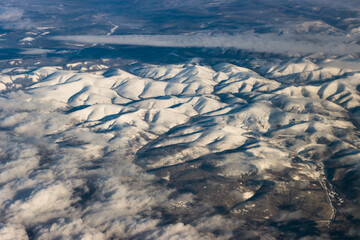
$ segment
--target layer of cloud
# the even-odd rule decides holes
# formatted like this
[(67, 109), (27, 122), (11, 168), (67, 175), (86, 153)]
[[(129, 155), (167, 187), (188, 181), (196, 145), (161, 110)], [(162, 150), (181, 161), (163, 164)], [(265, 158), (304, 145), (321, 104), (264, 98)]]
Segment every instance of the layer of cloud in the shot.
[(165, 47), (178, 47), (182, 48), (189, 47), (212, 48), (233, 48), (258, 52), (275, 53), (305, 54), (321, 52), (332, 54), (347, 54), (356, 52), (360, 52), (360, 45), (347, 43), (345, 38), (339, 37), (309, 36), (306, 38), (297, 38), (300, 36), (281, 36), (274, 34), (260, 34), (248, 33), (250, 34), (226, 35), (139, 35), (119, 35), (115, 36), (93, 35), (55, 36), (53, 40), (70, 41), (81, 43), (102, 44), (135, 45), (142, 46)]
[(29, 49), (24, 49), (24, 50), (20, 52), (20, 54), (29, 55), (40, 55), (49, 53), (53, 53), (55, 51), (53, 50), (48, 49), (32, 48), (27, 48)]
[(30, 19), (24, 17), (24, 10), (18, 8), (4, 7), (0, 7), (0, 26), (5, 29), (29, 29), (33, 27), (34, 26)]
[(0, 8), (0, 21), (7, 22), (12, 22), (20, 20), (23, 16), (23, 10), (16, 8)]

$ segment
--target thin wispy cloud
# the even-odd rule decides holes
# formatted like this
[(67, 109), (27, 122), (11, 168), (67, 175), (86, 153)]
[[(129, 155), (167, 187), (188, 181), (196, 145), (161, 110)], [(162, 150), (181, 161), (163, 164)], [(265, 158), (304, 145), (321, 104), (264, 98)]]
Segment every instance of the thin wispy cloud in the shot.
[(24, 17), (24, 10), (18, 8), (6, 7), (0, 7), (0, 26), (5, 29), (29, 29), (34, 26), (30, 19)]
[(34, 48), (29, 48), (27, 49), (22, 49), (24, 50), (20, 52), (20, 54), (27, 55), (39, 55), (43, 54), (52, 53), (55, 51), (53, 50), (46, 49)]
[(13, 21), (17, 21), (22, 18), (23, 14), (23, 10), (16, 8), (0, 8), (0, 21), (9, 22)]
[(100, 44), (137, 45), (138, 46), (169, 47), (188, 48), (188, 47), (215, 48), (233, 48), (258, 52), (275, 53), (306, 54), (320, 52), (335, 54), (347, 54), (356, 52), (360, 52), (360, 45), (349, 43), (342, 37), (335, 37), (313, 36), (301, 39), (295, 38), (298, 36), (281, 36), (274, 34), (259, 34), (252, 33), (248, 34), (228, 35), (227, 34), (219, 35), (135, 35), (120, 35), (114, 36), (92, 35), (58, 36), (54, 37), (53, 40), (70, 41), (79, 43)]

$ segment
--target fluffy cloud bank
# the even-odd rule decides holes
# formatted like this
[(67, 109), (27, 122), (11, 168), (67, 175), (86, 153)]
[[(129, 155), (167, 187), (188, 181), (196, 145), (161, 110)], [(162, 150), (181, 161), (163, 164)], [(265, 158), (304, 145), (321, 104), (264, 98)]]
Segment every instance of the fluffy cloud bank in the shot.
[(82, 43), (105, 44), (131, 45), (161, 47), (178, 47), (182, 48), (189, 47), (220, 48), (231, 48), (240, 49), (258, 52), (275, 53), (306, 54), (320, 52), (335, 54), (347, 54), (356, 52), (360, 52), (360, 45), (346, 42), (350, 40), (340, 37), (327, 37), (315, 35), (304, 38), (298, 38), (301, 36), (281, 36), (274, 34), (258, 34), (250, 33), (248, 34), (226, 35), (174, 35), (119, 35), (115, 36), (93, 35), (56, 36), (52, 39), (63, 41), (72, 41)]

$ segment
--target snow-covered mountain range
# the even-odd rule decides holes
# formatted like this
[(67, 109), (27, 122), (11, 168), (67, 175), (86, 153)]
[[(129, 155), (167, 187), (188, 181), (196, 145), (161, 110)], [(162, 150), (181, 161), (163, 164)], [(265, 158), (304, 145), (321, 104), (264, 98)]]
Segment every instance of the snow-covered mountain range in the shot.
[(360, 0), (261, 0), (122, 0), (57, 0), (3, 0), (0, 9), (0, 240), (65, 239), (150, 239), (154, 240), (201, 239), (236, 239), (267, 240), (271, 239), (318, 240), (338, 239), (353, 240), (360, 238), (360, 149)]
[(1, 235), (19, 238), (52, 239), (60, 237), (91, 239), (117, 238), (122, 239), (218, 239), (272, 237), (296, 238), (302, 236), (327, 238), (330, 232), (342, 231), (344, 236), (356, 236), (356, 220), (360, 218), (358, 182), (359, 177), (360, 65), (345, 59), (329, 59), (317, 64), (306, 58), (259, 66), (259, 61), (252, 61), (253, 69), (223, 62), (212, 66), (192, 61), (184, 64), (166, 65), (142, 64), (125, 70), (84, 63), (69, 64), (65, 67), (15, 68), (2, 70), (0, 77), (1, 90), (0, 149), (0, 175)]

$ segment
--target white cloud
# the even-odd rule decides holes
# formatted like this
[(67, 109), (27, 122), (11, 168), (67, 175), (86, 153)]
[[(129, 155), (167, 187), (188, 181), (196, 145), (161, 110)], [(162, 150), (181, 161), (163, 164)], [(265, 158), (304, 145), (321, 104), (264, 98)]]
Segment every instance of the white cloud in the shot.
[(89, 226), (85, 225), (81, 219), (60, 219), (49, 225), (40, 225), (36, 227), (34, 231), (35, 233), (35, 238), (40, 240), (51, 239), (66, 239), (101, 240), (105, 239), (104, 234), (97, 230)]
[(24, 17), (24, 10), (18, 8), (4, 7), (0, 7), (0, 26), (6, 29), (28, 29), (34, 26), (30, 19)]
[(33, 224), (36, 222), (44, 222), (52, 219), (54, 215), (57, 216), (66, 216), (71, 204), (75, 199), (71, 198), (72, 192), (68, 187), (61, 183), (57, 183), (47, 186), (42, 186), (42, 184), (38, 184), (32, 193), (29, 197), (21, 200), (16, 201), (12, 204), (10, 206), (8, 210), (8, 220), (13, 221), (24, 223), (26, 225)]
[(19, 21), (23, 16), (23, 10), (16, 8), (0, 8), (0, 21), (6, 22), (10, 22)]
[(40, 55), (44, 54), (56, 52), (53, 50), (48, 49), (32, 48), (27, 48), (29, 49), (25, 49), (19, 54), (30, 55)]
[(28, 237), (24, 227), (22, 225), (16, 224), (7, 223), (9, 224), (2, 224), (1, 222), (0, 227), (0, 239), (5, 240), (11, 240), (15, 239), (22, 240), (28, 240)]
[(206, 239), (212, 239), (211, 237), (207, 237), (203, 235), (198, 233), (196, 229), (193, 226), (189, 225), (185, 225), (182, 223), (176, 223), (178, 224), (169, 225), (166, 227), (161, 228), (151, 234), (147, 235), (144, 239), (149, 240), (165, 240), (169, 239), (176, 240), (189, 239), (187, 240)]
[(249, 33), (245, 34), (230, 35), (226, 34), (218, 35), (207, 35), (203, 34), (195, 35), (119, 35), (115, 36), (93, 35), (58, 36), (53, 38), (54, 40), (67, 41), (72, 41), (80, 43), (103, 44), (134, 45), (142, 46), (165, 47), (178, 47), (182, 48), (191, 47), (218, 48), (231, 48), (247, 50), (256, 52), (302, 54), (321, 52), (333, 54), (347, 54), (356, 52), (360, 52), (360, 45), (347, 43), (345, 38), (337, 37), (328, 37), (313, 35), (304, 37), (296, 35), (292, 36), (281, 36), (274, 34), (261, 34)]

